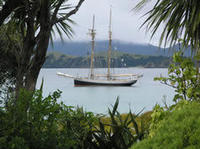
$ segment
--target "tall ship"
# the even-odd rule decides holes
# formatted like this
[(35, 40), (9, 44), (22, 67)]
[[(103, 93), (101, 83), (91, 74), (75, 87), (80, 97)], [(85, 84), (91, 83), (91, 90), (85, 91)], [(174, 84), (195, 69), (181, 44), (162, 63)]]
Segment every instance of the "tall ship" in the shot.
[(58, 72), (57, 75), (67, 77), (73, 78), (74, 80), (74, 85), (77, 86), (130, 86), (136, 83), (138, 80), (142, 75), (134, 74), (111, 74), (110, 68), (111, 64), (111, 58), (112, 44), (112, 40), (111, 21), (112, 12), (110, 9), (109, 31), (109, 44), (107, 54), (107, 74), (95, 74), (94, 71), (94, 55), (95, 43), (95, 39), (96, 31), (94, 27), (95, 25), (95, 16), (93, 16), (93, 20), (92, 29), (89, 29), (89, 34), (91, 37), (91, 48), (90, 67), (90, 72), (89, 77), (75, 77), (64, 73)]

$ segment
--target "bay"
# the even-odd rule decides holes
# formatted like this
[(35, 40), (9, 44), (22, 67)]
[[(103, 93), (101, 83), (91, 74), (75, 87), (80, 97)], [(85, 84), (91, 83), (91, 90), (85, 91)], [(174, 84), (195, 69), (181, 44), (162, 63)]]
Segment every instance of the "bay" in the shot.
[[(154, 77), (163, 76), (167, 76), (167, 69), (163, 68), (116, 68), (112, 70), (116, 73), (136, 73), (143, 74), (143, 77), (139, 79), (137, 83), (130, 87), (102, 87), (104, 86), (96, 87), (74, 87), (73, 79), (57, 76), (55, 72), (61, 72), (69, 74), (76, 76), (87, 76), (89, 73), (89, 69), (76, 69), (68, 68), (64, 69), (42, 69), (39, 75), (37, 84), (37, 88), (39, 88), (43, 78), (44, 82), (44, 96), (46, 96), (54, 91), (58, 89), (62, 91), (62, 95), (58, 102), (63, 101), (66, 105), (71, 106), (78, 106), (83, 107), (86, 111), (90, 111), (96, 113), (107, 113), (107, 109), (112, 107), (118, 96), (120, 100), (118, 110), (122, 113), (126, 113), (130, 111), (137, 113), (144, 108), (144, 111), (149, 111), (157, 104), (163, 105), (163, 100), (169, 105), (173, 103), (172, 101), (174, 94), (174, 90), (168, 86), (164, 85), (157, 81), (153, 81)], [(107, 71), (104, 69), (96, 69), (95, 71), (98, 73), (104, 73)]]

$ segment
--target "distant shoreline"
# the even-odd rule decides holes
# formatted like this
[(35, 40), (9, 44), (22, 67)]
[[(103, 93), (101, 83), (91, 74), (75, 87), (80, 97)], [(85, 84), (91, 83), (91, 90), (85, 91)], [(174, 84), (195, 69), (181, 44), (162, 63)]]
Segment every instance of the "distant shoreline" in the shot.
[[(131, 54), (118, 52), (118, 53), (113, 54), (113, 57), (111, 57), (111, 68), (129, 68), (133, 67), (150, 68), (167, 68), (172, 60), (168, 57), (162, 56), (148, 56)], [(89, 68), (90, 64), (90, 57), (88, 56), (74, 56), (62, 54), (54, 52), (50, 53), (49, 53), (43, 66), (43, 68)], [(106, 68), (107, 66), (107, 58), (106, 53), (102, 52), (95, 55), (95, 62), (94, 67), (97, 68)]]

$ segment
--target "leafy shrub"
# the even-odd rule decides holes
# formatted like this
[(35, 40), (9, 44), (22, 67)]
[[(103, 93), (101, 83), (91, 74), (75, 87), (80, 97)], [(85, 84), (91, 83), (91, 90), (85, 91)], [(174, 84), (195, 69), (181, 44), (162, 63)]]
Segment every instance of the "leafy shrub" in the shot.
[(0, 149), (58, 149), (56, 148), (62, 149), (85, 148), (85, 140), (87, 140), (87, 137), (91, 130), (96, 119), (93, 113), (88, 112), (84, 112), (82, 108), (78, 108), (76, 109), (72, 107), (64, 105), (63, 103), (57, 103), (57, 100), (60, 96), (61, 92), (57, 91), (45, 98), (42, 95), (42, 89), (41, 89), (34, 92), (33, 94), (24, 90), (21, 90), (18, 100), (13, 99), (9, 99), (0, 109)]
[(198, 102), (194, 102), (182, 101), (183, 102), (179, 102), (176, 106), (172, 106), (169, 110), (165, 111), (161, 108), (157, 106), (156, 109), (152, 115), (153, 115), (152, 119), (154, 126), (155, 127), (151, 127), (150, 132), (151, 135), (146, 139), (134, 145), (133, 145), (132, 149), (159, 149), (168, 148), (166, 149), (193, 148), (200, 148), (200, 119), (199, 114), (200, 116), (200, 111), (199, 109), (200, 105)]
[[(144, 124), (142, 117), (139, 118), (141, 119), (136, 120), (140, 114), (136, 115), (131, 113), (133, 112), (129, 112), (127, 115), (123, 114), (123, 115), (118, 112), (117, 109), (119, 103), (119, 99), (117, 99), (115, 104), (112, 110), (109, 109), (108, 117), (105, 120), (105, 117), (100, 117), (98, 122), (92, 133), (92, 137), (93, 139), (89, 141), (89, 144), (91, 144), (92, 149), (126, 149), (130, 148), (132, 144), (138, 142), (136, 141), (142, 140), (147, 132), (147, 130)], [(143, 117), (148, 117), (144, 115)]]
[(183, 99), (188, 100), (200, 100), (200, 75), (198, 71), (198, 68), (195, 67), (195, 63), (193, 62), (192, 58), (187, 58), (183, 57), (183, 53), (182, 52), (178, 52), (173, 55), (173, 61), (171, 65), (170, 65), (168, 69), (168, 73), (169, 77), (158, 77), (154, 79), (157, 80), (161, 81), (161, 83), (165, 84), (174, 88), (176, 93), (173, 100), (176, 102), (177, 102)]

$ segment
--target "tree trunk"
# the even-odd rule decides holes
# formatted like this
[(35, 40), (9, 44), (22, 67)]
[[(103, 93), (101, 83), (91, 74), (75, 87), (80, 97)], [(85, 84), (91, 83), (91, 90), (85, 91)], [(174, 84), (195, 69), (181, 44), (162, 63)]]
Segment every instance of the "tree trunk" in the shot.
[(32, 66), (26, 76), (25, 87), (25, 89), (30, 91), (34, 91), (36, 87), (37, 79), (39, 75), (41, 69), (43, 65), (44, 64), (49, 42), (49, 36), (48, 32), (44, 31), (45, 33), (45, 34), (41, 40), (38, 45), (38, 49), (37, 50), (38, 52), (33, 59), (33, 61), (31, 63)]
[(36, 87), (37, 80), (39, 73), (36, 69), (34, 72), (30, 72), (26, 77), (25, 89), (29, 91), (34, 91)]
[(34, 58), (33, 56), (31, 63), (30, 61), (31, 66), (28, 73), (26, 77), (26, 82), (25, 80), (26, 86), (25, 84), (25, 89), (30, 91), (34, 91), (36, 86), (37, 80), (40, 70), (42, 67), (45, 61), (46, 57), (46, 55), (49, 43), (50, 33), (52, 26), (51, 28), (50, 19), (49, 1), (50, 0), (44, 0), (41, 6), (41, 10), (40, 23), (41, 24), (40, 31), (38, 35), (38, 39), (37, 43)]

